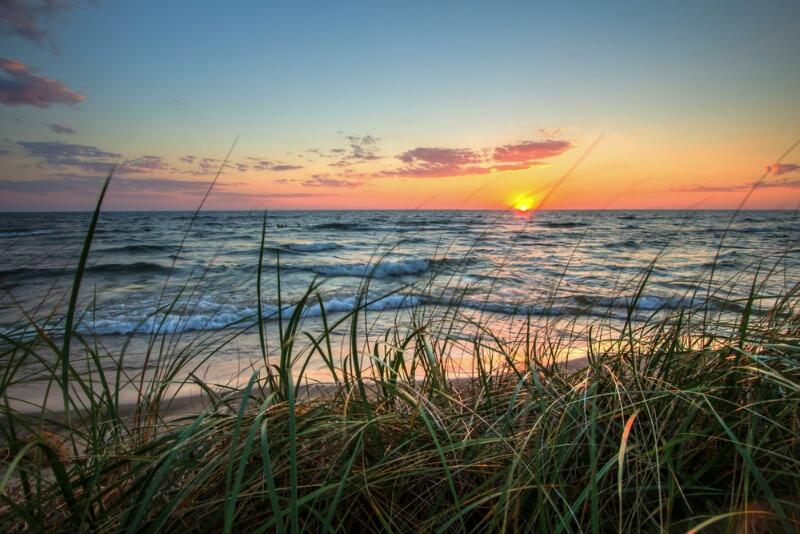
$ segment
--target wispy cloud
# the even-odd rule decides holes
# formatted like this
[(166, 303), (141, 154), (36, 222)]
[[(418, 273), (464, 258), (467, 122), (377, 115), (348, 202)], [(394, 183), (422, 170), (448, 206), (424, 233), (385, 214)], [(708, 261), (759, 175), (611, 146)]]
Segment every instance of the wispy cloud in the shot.
[(298, 170), (303, 168), (302, 166), (287, 164), (273, 164), (270, 168), (270, 170), (278, 172), (289, 171), (294, 170)]
[(570, 130), (569, 128), (559, 127), (554, 127), (552, 128), (540, 128), (538, 131), (539, 136), (543, 137), (548, 138), (560, 137), (566, 133)]
[(54, 47), (52, 34), (44, 27), (46, 19), (51, 19), (74, 6), (74, 3), (66, 0), (0, 0), (0, 27), (9, 34), (16, 35), (36, 43), (41, 44), (47, 41)]
[(58, 134), (73, 134), (77, 133), (75, 129), (67, 125), (62, 124), (58, 123), (49, 124), (49, 128), (54, 132)]
[(257, 157), (250, 157), (248, 159), (251, 163), (253, 169), (257, 171), (273, 171), (280, 172), (303, 169), (303, 166), (287, 164)]
[(379, 153), (378, 143), (380, 142), (380, 138), (369, 134), (364, 135), (345, 135), (348, 144), (348, 148), (337, 148), (331, 149), (330, 153), (339, 158), (336, 162), (330, 164), (331, 166), (338, 167), (347, 167), (352, 165), (381, 159), (383, 157)]
[(85, 97), (71, 90), (63, 84), (53, 79), (37, 75), (26, 65), (20, 62), (5, 58), (0, 58), (0, 102), (8, 106), (16, 106), (27, 105), (46, 108), (53, 104), (59, 103), (73, 105), (84, 101)]
[(747, 191), (751, 189), (755, 186), (759, 189), (781, 188), (796, 189), (800, 188), (800, 178), (785, 178), (778, 180), (763, 181), (757, 184), (752, 182), (744, 184), (716, 185), (697, 184), (677, 187), (668, 189), (673, 192), (690, 193), (725, 193)]
[(767, 165), (766, 169), (768, 173), (776, 176), (785, 174), (793, 172), (800, 170), (800, 164), (787, 163), (787, 164), (780, 163), (776, 163), (771, 165)]
[(301, 181), (301, 185), (305, 187), (318, 187), (341, 188), (354, 188), (363, 185), (362, 181), (337, 178), (322, 174), (318, 174), (316, 175), (312, 175), (312, 177)]
[(126, 159), (117, 169), (120, 174), (131, 173), (151, 173), (176, 170), (161, 157), (153, 155), (146, 155), (134, 158)]

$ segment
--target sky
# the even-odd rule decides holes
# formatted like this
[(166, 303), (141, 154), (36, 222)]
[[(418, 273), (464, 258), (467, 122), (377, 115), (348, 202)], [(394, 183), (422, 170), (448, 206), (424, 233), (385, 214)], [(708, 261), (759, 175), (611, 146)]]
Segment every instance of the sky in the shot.
[(105, 176), (116, 166), (104, 207), (111, 210), (196, 209), (218, 173), (204, 209), (504, 209), (522, 205), (544, 209), (734, 209), (747, 197), (746, 208), (795, 209), (800, 201), (800, 133), (800, 3), (795, 0), (755, 2), (437, 2), (389, 1), (347, 2), (35, 0), (0, 0), (0, 210), (49, 211), (93, 209)]

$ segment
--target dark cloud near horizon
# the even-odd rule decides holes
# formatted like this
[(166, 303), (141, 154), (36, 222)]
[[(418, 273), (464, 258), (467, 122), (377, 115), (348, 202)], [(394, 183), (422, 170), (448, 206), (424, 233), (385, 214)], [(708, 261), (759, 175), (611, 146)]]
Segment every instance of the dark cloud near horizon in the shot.
[[(87, 176), (64, 174), (36, 180), (0, 180), (0, 190), (9, 192), (42, 194), (55, 193), (98, 194), (105, 178), (101, 176)], [(109, 189), (112, 192), (144, 194), (156, 194), (204, 192), (209, 184), (205, 181), (188, 181), (160, 178), (140, 178), (121, 178), (113, 179)]]
[(93, 146), (68, 143), (57, 141), (20, 141), (16, 143), (24, 150), (26, 154), (38, 160), (40, 165), (55, 168), (61, 168), (78, 169), (99, 174), (107, 172), (114, 163), (118, 162), (122, 155), (117, 153), (109, 152)]
[(53, 123), (48, 126), (52, 131), (58, 134), (73, 134), (77, 133), (75, 129), (67, 125), (58, 123)]
[(800, 189), (800, 178), (785, 178), (780, 180), (764, 181), (757, 183), (735, 184), (718, 186), (701, 184), (677, 187), (669, 189), (668, 191), (686, 193), (724, 193), (748, 191), (754, 187), (758, 189), (783, 188), (796, 189)]
[(0, 102), (8, 106), (15, 106), (28, 105), (42, 108), (46, 108), (53, 104), (59, 103), (69, 105), (77, 104), (84, 101), (85, 97), (73, 91), (59, 81), (38, 75), (26, 65), (18, 61), (0, 57)]
[[(0, 191), (11, 193), (33, 194), (40, 195), (57, 194), (61, 195), (67, 193), (79, 196), (93, 196), (98, 194), (105, 178), (101, 176), (87, 176), (63, 174), (42, 179), (32, 180), (0, 180)], [(181, 180), (166, 178), (138, 177), (114, 177), (109, 187), (109, 195), (145, 195), (149, 196), (180, 195), (198, 196), (205, 195), (210, 184), (207, 180)], [(225, 189), (239, 184), (217, 184), (211, 194), (215, 198), (223, 198), (227, 197), (260, 199), (281, 198), (307, 198), (329, 196), (331, 195), (301, 192), (252, 193)]]
[(58, 141), (21, 141), (16, 144), (21, 147), (27, 155), (37, 160), (39, 166), (48, 168), (65, 173), (73, 173), (77, 172), (104, 175), (116, 164), (116, 173), (120, 175), (131, 174), (151, 174), (165, 172), (180, 172), (161, 157), (154, 155), (147, 155), (124, 159), (122, 154), (107, 151), (94, 146), (69, 143)]

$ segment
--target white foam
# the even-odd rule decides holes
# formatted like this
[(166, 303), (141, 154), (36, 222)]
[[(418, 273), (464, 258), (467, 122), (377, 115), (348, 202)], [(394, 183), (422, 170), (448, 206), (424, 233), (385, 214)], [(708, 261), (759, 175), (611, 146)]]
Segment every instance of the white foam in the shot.
[[(149, 334), (158, 332), (164, 334), (180, 333), (190, 331), (199, 331), (214, 330), (237, 326), (245, 327), (255, 323), (257, 311), (254, 307), (228, 305), (216, 306), (206, 300), (200, 302), (192, 313), (156, 314), (131, 316), (125, 317), (124, 313), (117, 313), (115, 318), (104, 318), (80, 324), (81, 331), (102, 335)], [(381, 311), (416, 306), (420, 301), (418, 297), (405, 295), (390, 295), (374, 301), (366, 301), (366, 309), (374, 311)], [(352, 312), (356, 306), (356, 297), (335, 297), (323, 303), (326, 313)], [(323, 311), (317, 302), (306, 306), (302, 313), (302, 317), (319, 317)], [(262, 309), (263, 316), (267, 319), (277, 319), (279, 309), (275, 305), (263, 304)], [(281, 311), (281, 316), (288, 319), (295, 312), (296, 306), (285, 306)], [(363, 300), (361, 306), (365, 305)]]
[(376, 264), (355, 264), (333, 265), (321, 265), (309, 267), (309, 269), (319, 274), (327, 276), (357, 276), (355, 277), (371, 276), (375, 278), (382, 278), (422, 274), (429, 269), (430, 263), (428, 260), (408, 260), (410, 261), (387, 262), (383, 262)]

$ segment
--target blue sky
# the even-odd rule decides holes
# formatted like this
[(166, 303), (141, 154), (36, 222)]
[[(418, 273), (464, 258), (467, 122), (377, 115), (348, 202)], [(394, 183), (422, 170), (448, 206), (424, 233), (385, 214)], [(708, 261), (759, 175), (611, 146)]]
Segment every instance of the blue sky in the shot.
[[(309, 148), (329, 149), (346, 144), (345, 135), (371, 135), (380, 138), (380, 154), (388, 159), (418, 147), (488, 147), (546, 138), (541, 133), (563, 128), (576, 150), (561, 157), (565, 166), (595, 135), (608, 134), (608, 162), (626, 148), (614, 141), (616, 135), (635, 140), (645, 130), (648, 145), (639, 147), (642, 161), (661, 145), (688, 152), (730, 145), (748, 148), (761, 169), (800, 133), (800, 61), (800, 2), (541, 3), (527, 2), (146, 2), (62, 2), (64, 8), (34, 18), (45, 37), (26, 38), (6, 22), (1, 39), (3, 57), (25, 64), (38, 75), (56, 80), (86, 98), (81, 103), (46, 106), (5, 105), (0, 107), (5, 142), (52, 140), (90, 146), (126, 156), (156, 155), (172, 161), (187, 153), (221, 157), (238, 134), (237, 154), (286, 160)], [(9, 148), (13, 161), (0, 166), (0, 180), (39, 179), (54, 169), (15, 171), (25, 155)], [(49, 124), (65, 124), (77, 132), (66, 137), (48, 129)], [(736, 184), (752, 174), (744, 173), (729, 178)], [(304, 165), (308, 173), (323, 173), (326, 169)], [(675, 168), (675, 180), (684, 180), (685, 169)]]

